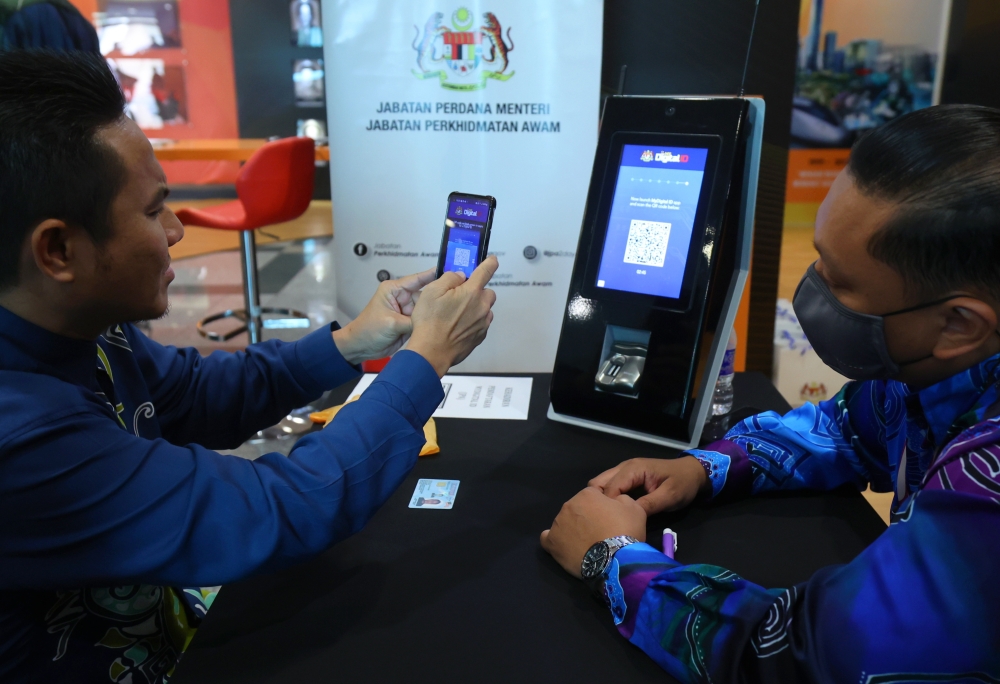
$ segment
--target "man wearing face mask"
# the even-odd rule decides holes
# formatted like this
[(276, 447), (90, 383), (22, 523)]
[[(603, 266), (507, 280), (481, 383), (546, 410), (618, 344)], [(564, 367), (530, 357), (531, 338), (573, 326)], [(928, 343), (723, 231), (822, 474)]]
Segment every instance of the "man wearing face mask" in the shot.
[[(541, 543), (567, 571), (584, 578), (608, 603), (619, 631), (681, 682), (825, 682), (1000, 681), (1000, 399), (1000, 110), (971, 106), (941, 106), (910, 113), (869, 133), (854, 146), (848, 168), (838, 177), (817, 216), (815, 242), (820, 257), (808, 270), (795, 294), (794, 309), (807, 336), (823, 362), (852, 379), (833, 400), (798, 408), (782, 417), (770, 411), (742, 421), (722, 440), (670, 460), (630, 460), (594, 478), (588, 487), (566, 504)], [(647, 515), (686, 506), (698, 497), (717, 500), (779, 490), (835, 488), (847, 484), (895, 494), (890, 528), (850, 564), (820, 570), (809, 582), (786, 589), (765, 589), (719, 567), (677, 564), (643, 542)], [(647, 493), (636, 501), (625, 494), (640, 486)]]

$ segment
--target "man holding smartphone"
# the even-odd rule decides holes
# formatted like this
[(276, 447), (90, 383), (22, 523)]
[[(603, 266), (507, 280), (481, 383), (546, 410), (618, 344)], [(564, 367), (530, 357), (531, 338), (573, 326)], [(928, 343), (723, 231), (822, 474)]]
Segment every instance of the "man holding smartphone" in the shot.
[[(486, 286), (499, 264), (489, 257), (470, 276), (448, 272), (436, 280), (433, 270), (381, 284), (371, 302), (350, 325), (325, 327), (292, 344), (271, 341), (204, 358), (195, 350), (160, 346), (128, 322), (164, 316), (172, 273), (168, 248), (183, 237), (183, 227), (164, 202), (169, 190), (146, 136), (124, 115), (125, 97), (100, 55), (0, 52), (0, 244), (0, 427), (0, 681), (160, 683), (170, 673), (207, 608), (198, 587), (217, 585), (303, 561), (360, 529), (410, 472), (424, 443), (423, 426), (442, 398), (440, 377), (484, 341), (496, 296)], [(302, 438), (287, 457), (272, 452), (252, 462), (211, 450), (236, 447), (258, 430), (359, 374), (356, 363), (398, 352), (362, 397), (344, 407), (328, 427)]]

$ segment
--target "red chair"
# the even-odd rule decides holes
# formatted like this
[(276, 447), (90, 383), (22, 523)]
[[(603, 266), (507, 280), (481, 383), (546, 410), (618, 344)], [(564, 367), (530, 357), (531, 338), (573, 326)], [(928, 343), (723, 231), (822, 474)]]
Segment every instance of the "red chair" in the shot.
[[(229, 310), (199, 320), (196, 327), (202, 336), (215, 341), (226, 341), (246, 330), (251, 344), (259, 341), (263, 314), (277, 314), (297, 319), (308, 319), (307, 315), (296, 310), (260, 306), (254, 229), (295, 219), (303, 214), (311, 202), (314, 185), (315, 161), (314, 140), (304, 137), (295, 137), (269, 142), (255, 152), (243, 166), (236, 181), (238, 200), (201, 210), (188, 208), (177, 211), (177, 217), (185, 225), (240, 231), (240, 239), (245, 309)], [(236, 318), (243, 322), (243, 326), (224, 334), (208, 331), (204, 325), (225, 318)]]

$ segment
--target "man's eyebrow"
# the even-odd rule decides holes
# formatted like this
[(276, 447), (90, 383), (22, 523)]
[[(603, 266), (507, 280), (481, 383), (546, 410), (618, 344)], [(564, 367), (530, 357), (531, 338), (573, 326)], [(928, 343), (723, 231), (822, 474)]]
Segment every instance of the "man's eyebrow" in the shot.
[(151, 209), (162, 203), (170, 194), (170, 188), (165, 184), (160, 183), (155, 196), (147, 205), (147, 209)]

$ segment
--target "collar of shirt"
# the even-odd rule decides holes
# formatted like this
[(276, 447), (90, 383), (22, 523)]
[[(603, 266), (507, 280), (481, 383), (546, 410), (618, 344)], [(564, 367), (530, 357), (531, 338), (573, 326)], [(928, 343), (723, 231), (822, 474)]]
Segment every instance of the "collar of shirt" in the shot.
[(0, 306), (0, 370), (32, 372), (53, 376), (74, 384), (92, 388), (95, 384), (95, 364), (97, 356), (97, 341), (73, 339), (53, 333), (23, 319)]
[(919, 401), (928, 425), (938, 446), (943, 446), (966, 428), (983, 420), (987, 409), (998, 400), (997, 386), (1000, 381), (1000, 354), (993, 356), (966, 370), (918, 392)]

